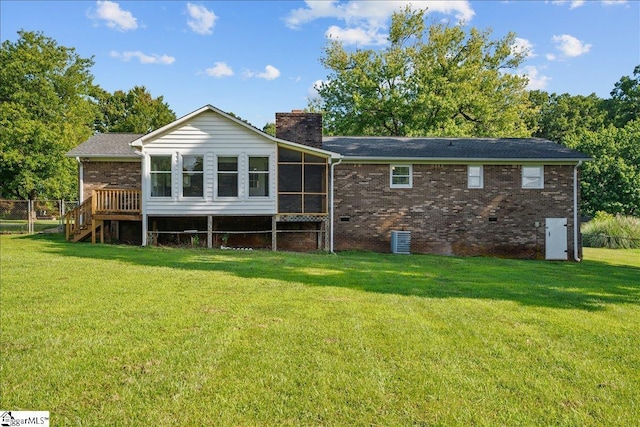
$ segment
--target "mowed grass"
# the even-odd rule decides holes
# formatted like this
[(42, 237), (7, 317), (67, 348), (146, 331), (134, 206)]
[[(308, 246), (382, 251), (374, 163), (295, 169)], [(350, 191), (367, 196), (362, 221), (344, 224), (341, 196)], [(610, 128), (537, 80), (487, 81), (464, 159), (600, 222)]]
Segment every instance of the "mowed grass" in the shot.
[(66, 243), (58, 234), (33, 236), (1, 236), (1, 409), (49, 410), (53, 425), (160, 425), (272, 426), (292, 425), (477, 426), (516, 425), (636, 426), (640, 416), (640, 251), (586, 249), (583, 263), (360, 253), (306, 254), (151, 248)]

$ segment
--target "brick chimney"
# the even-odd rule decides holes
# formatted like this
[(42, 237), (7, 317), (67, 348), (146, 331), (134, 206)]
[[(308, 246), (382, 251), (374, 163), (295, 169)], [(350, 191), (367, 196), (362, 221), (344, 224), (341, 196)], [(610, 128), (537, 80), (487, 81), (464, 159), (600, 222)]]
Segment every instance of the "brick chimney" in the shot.
[(306, 113), (302, 110), (292, 110), (292, 113), (276, 113), (276, 137), (281, 139), (298, 143), (316, 148), (322, 148), (322, 115), (318, 113)]

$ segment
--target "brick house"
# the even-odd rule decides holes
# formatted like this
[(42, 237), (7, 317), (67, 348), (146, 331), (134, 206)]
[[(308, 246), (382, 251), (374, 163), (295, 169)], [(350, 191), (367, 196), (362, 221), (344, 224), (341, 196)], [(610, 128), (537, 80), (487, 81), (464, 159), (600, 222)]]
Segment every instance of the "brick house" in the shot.
[[(393, 239), (402, 235), (411, 252), (456, 255), (490, 255), (522, 258), (581, 259), (579, 227), (579, 165), (589, 157), (550, 141), (539, 139), (352, 137), (322, 137), (322, 115), (297, 111), (276, 114), (276, 137), (272, 137), (211, 106), (206, 106), (148, 135), (126, 134), (99, 134), (67, 153), (79, 162), (80, 199), (85, 202), (85, 215), (69, 213), (68, 237), (75, 240), (99, 235), (142, 244), (195, 242), (206, 246), (249, 247), (294, 250), (367, 250), (391, 252)], [(83, 227), (82, 221), (91, 215), (92, 223)]]

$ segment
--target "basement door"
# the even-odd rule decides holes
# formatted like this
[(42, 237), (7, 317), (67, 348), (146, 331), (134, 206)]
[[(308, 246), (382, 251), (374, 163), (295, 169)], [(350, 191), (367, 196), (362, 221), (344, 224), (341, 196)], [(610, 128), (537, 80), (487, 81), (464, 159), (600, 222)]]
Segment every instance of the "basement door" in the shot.
[(568, 255), (567, 252), (567, 218), (545, 218), (545, 228), (546, 232), (545, 239), (545, 259), (550, 260), (567, 260)]

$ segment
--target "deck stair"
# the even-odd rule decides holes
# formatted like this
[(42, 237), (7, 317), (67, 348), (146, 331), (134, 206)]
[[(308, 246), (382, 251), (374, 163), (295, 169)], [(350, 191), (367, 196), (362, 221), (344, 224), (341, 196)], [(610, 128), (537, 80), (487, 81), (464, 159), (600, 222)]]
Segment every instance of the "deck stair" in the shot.
[(92, 243), (96, 243), (97, 236), (99, 232), (101, 244), (104, 242), (104, 220), (110, 220), (141, 221), (141, 194), (139, 190), (123, 189), (103, 189), (92, 191), (92, 195), (81, 204), (65, 214), (65, 233), (67, 241), (78, 242), (91, 237)]

